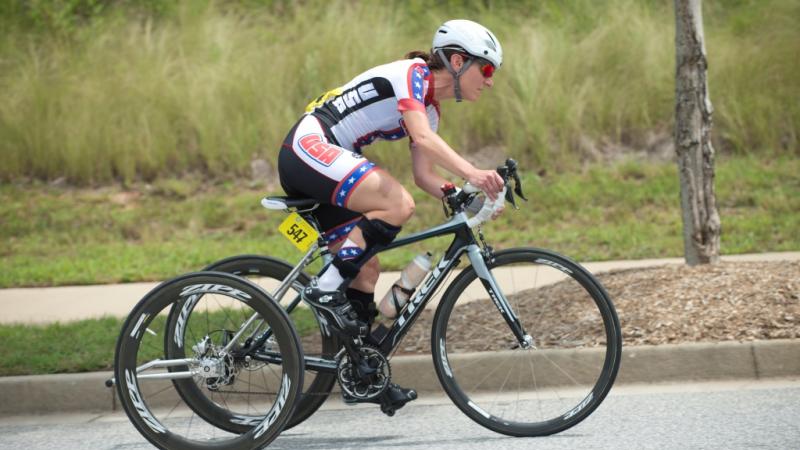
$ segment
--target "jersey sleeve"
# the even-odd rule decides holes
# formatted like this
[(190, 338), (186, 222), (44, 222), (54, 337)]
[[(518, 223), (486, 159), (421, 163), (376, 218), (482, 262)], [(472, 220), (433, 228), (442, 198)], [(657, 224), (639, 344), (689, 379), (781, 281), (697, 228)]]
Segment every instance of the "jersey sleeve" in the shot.
[(425, 98), (428, 90), (431, 77), (431, 73), (428, 67), (422, 59), (407, 60), (408, 64), (401, 65), (401, 69), (397, 71), (397, 75), (390, 80), (392, 84), (398, 103), (398, 111), (417, 110), (426, 114)]

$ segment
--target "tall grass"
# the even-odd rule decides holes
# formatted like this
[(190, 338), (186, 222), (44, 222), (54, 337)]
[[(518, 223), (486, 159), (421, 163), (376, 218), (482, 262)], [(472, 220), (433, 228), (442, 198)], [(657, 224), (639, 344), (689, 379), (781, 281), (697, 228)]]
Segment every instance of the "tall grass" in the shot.
[[(402, 56), (411, 49), (428, 49), (433, 29), (447, 17), (475, 18), (494, 30), (503, 42), (506, 62), (496, 76), (495, 87), (476, 104), (444, 104), (442, 133), (456, 148), (468, 152), (496, 144), (508, 155), (561, 168), (583, 158), (595, 142), (642, 146), (649, 132), (670, 133), (673, 112), (674, 40), (672, 2), (631, 0), (506, 2), (450, 1), (433, 5), (422, 1), (396, 2), (334, 0), (326, 2), (214, 2), (182, 2), (162, 15), (131, 13), (122, 7), (66, 30), (24, 26), (10, 18), (4, 18), (0, 44), (0, 179), (63, 177), (80, 184), (135, 180), (188, 172), (221, 177), (247, 174), (253, 157), (272, 161), (286, 132), (311, 98), (348, 80), (361, 70)], [(716, 137), (722, 151), (765, 153), (797, 152), (800, 123), (800, 26), (800, 3), (787, 0), (762, 1), (706, 1), (706, 33), (710, 64), (710, 90), (716, 110)], [(378, 146), (382, 163), (407, 168), (408, 159), (398, 143)]]

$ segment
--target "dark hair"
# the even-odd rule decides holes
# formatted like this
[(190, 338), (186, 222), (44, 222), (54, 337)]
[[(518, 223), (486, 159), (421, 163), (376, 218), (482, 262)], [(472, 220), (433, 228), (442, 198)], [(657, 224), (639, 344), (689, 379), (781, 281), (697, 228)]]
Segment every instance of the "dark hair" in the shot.
[[(411, 51), (404, 57), (407, 59), (420, 58), (424, 60), (431, 71), (445, 69), (445, 65), (441, 60), (438, 54), (434, 54), (421, 51)], [(458, 51), (458, 49), (443, 49), (445, 57), (449, 59), (452, 54), (457, 53), (465, 53), (462, 51)]]

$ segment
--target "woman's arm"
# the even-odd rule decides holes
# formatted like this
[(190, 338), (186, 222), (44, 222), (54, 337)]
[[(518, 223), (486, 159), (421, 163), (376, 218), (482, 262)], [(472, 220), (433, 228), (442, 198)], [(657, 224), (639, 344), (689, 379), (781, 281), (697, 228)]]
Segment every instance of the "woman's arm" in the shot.
[(426, 192), (439, 200), (443, 195), (440, 187), (449, 181), (441, 176), (436, 170), (433, 161), (427, 157), (426, 153), (415, 144), (411, 142), (410, 149), (412, 160), (412, 165), (415, 184)]
[(416, 110), (407, 110), (402, 113), (407, 131), (419, 151), (423, 152), (427, 158), (435, 164), (442, 167), (452, 173), (465, 179), (473, 185), (486, 192), (490, 199), (494, 200), (504, 185), (502, 179), (494, 170), (481, 170), (476, 168), (458, 154), (436, 133), (431, 129), (428, 119), (424, 112)]

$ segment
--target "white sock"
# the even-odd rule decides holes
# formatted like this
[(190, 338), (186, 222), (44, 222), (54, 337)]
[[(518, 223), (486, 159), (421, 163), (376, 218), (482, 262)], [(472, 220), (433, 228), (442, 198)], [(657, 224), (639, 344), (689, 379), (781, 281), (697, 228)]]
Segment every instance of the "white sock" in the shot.
[[(332, 263), (318, 279), (318, 286), (320, 290), (327, 291), (332, 291), (338, 289), (344, 279), (337, 268)], [(356, 243), (347, 238), (340, 248), (359, 247)]]
[(339, 271), (335, 266), (331, 264), (322, 275), (318, 278), (318, 286), (320, 290), (327, 291), (333, 291), (337, 289), (341, 284), (344, 280)]

